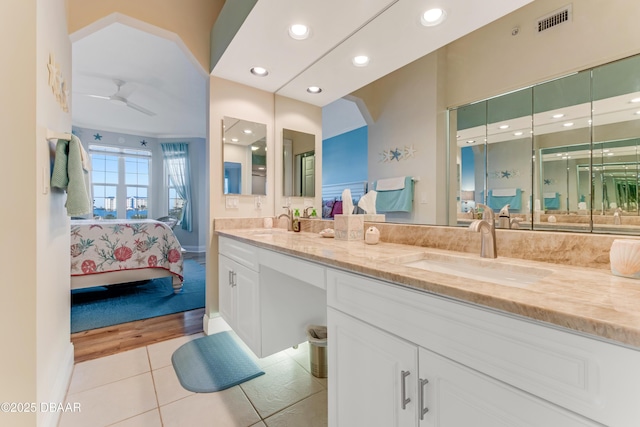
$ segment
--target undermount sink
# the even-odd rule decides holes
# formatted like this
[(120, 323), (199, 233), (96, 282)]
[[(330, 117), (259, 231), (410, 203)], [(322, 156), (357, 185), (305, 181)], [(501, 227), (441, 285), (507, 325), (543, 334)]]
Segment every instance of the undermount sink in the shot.
[(543, 278), (551, 274), (552, 270), (527, 266), (527, 267), (516, 266), (493, 259), (474, 258), (436, 253), (424, 252), (419, 254), (403, 257), (394, 262), (409, 267), (440, 273), (514, 287), (524, 287), (534, 284)]
[(264, 228), (266, 229), (257, 230), (254, 234), (253, 232), (253, 236), (259, 237), (260, 236), (265, 236), (277, 234), (284, 234), (290, 232), (286, 229), (280, 228)]

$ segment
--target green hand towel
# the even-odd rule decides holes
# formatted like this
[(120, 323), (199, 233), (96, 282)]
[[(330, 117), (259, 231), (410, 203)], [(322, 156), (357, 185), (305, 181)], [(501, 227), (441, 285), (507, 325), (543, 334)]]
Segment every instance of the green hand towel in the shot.
[(75, 135), (71, 135), (71, 141), (59, 140), (56, 146), (56, 157), (54, 163), (54, 168), (50, 186), (67, 190), (67, 201), (65, 205), (67, 209), (68, 216), (80, 216), (88, 214), (92, 212), (92, 208), (85, 182), (85, 172), (82, 165), (81, 142)]

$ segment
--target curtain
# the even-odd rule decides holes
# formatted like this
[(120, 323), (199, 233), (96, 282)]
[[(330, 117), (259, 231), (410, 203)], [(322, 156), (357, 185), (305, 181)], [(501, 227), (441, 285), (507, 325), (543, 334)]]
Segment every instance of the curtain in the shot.
[(192, 231), (192, 222), (190, 166), (187, 143), (162, 143), (161, 146), (163, 153), (165, 164), (170, 174), (171, 184), (175, 189), (178, 196), (185, 201), (180, 218), (181, 224), (181, 228), (190, 232)]

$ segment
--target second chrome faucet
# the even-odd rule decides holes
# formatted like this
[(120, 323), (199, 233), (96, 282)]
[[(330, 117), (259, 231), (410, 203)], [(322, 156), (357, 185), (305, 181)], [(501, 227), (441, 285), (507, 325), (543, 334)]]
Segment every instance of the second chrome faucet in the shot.
[(496, 246), (495, 221), (495, 215), (492, 209), (483, 204), (477, 204), (478, 207), (483, 209), (482, 219), (475, 220), (469, 225), (469, 229), (472, 231), (481, 233), (481, 247), (480, 256), (487, 258), (496, 258), (497, 256)]

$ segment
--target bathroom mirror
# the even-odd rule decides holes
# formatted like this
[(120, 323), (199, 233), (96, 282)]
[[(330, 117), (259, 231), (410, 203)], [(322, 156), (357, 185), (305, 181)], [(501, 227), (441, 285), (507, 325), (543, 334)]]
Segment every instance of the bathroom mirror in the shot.
[[(640, 139), (640, 55), (539, 84), (503, 95), (450, 110), (450, 156), (455, 154), (458, 168), (456, 188), (456, 214), (449, 225), (466, 226), (471, 218), (469, 212), (477, 202), (489, 203), (496, 212), (513, 196), (515, 204), (521, 203), (521, 210), (511, 209), (511, 214), (522, 218), (520, 228), (546, 230), (640, 234), (639, 186), (640, 162), (638, 147)], [(496, 194), (504, 199), (495, 200)]]
[(226, 116), (223, 119), (223, 171), (224, 175), (223, 184), (223, 194), (266, 195), (266, 179), (267, 165), (266, 158), (266, 125)]
[(315, 161), (315, 135), (287, 129), (283, 129), (283, 196), (288, 197), (315, 197), (315, 178), (316, 174)]

